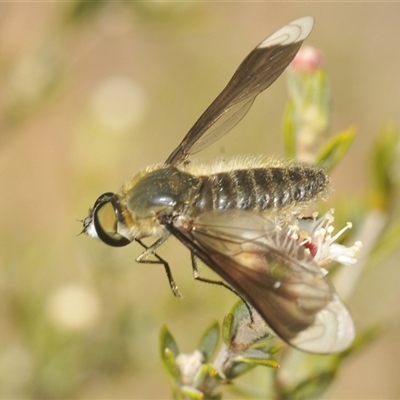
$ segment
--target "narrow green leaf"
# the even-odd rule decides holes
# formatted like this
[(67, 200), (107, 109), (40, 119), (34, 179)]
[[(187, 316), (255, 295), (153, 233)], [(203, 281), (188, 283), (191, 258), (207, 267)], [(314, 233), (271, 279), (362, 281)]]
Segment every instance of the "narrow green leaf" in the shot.
[(327, 142), (319, 152), (316, 158), (316, 163), (324, 166), (327, 172), (331, 171), (338, 163), (342, 160), (354, 139), (357, 132), (357, 130), (355, 127), (351, 127), (346, 130), (338, 133)]
[(268, 350), (269, 354), (275, 354), (279, 352), (282, 348), (282, 345), (275, 345), (271, 347)]
[(239, 323), (241, 321), (246, 319), (250, 321), (251, 316), (248, 308), (245, 303), (241, 300), (238, 300), (233, 307), (232, 306), (231, 312), (233, 315), (235, 320), (235, 324)]
[(230, 369), (229, 374), (230, 375), (226, 377), (230, 380), (232, 380), (248, 372), (257, 366), (255, 365), (257, 364), (245, 363), (237, 363)]
[(280, 393), (280, 398), (288, 399), (293, 400), (302, 400), (306, 399), (310, 400), (319, 399), (323, 394), (329, 386), (336, 375), (336, 368), (335, 370), (321, 373), (310, 377), (309, 379), (305, 380), (295, 387), (290, 389), (291, 390), (284, 389), (283, 393)]
[(160, 335), (160, 353), (163, 364), (166, 370), (169, 377), (173, 381), (177, 382), (180, 378), (180, 372), (176, 364), (175, 359), (179, 354), (179, 350), (175, 341), (166, 326), (164, 325), (161, 330)]
[(274, 368), (278, 368), (279, 366), (278, 362), (270, 357), (270, 354), (260, 350), (254, 349), (249, 349), (249, 350), (237, 356), (235, 360), (239, 362), (257, 365), (266, 366)]
[(204, 356), (204, 362), (208, 362), (212, 356), (217, 346), (219, 340), (220, 330), (219, 325), (217, 321), (213, 321), (209, 327), (205, 331), (199, 343), (198, 350), (202, 352)]
[(204, 393), (201, 391), (197, 389), (190, 386), (182, 386), (180, 391), (185, 399), (196, 400), (200, 400), (204, 399)]
[(289, 99), (285, 107), (282, 124), (282, 130), (286, 157), (291, 158), (314, 157), (321, 142), (325, 138), (330, 119), (330, 93), (325, 70), (319, 69), (306, 72), (288, 68), (287, 79)]
[(265, 359), (246, 357), (240, 357), (240, 361), (244, 363), (256, 365), (265, 366), (275, 368), (279, 368), (279, 364), (276, 360), (270, 359)]
[(174, 356), (177, 357), (179, 354), (179, 350), (177, 345), (173, 337), (166, 326), (164, 325), (163, 325), (160, 332), (160, 349), (162, 354), (163, 354), (165, 349), (167, 349), (171, 350)]
[(250, 322), (250, 315), (248, 309), (242, 300), (240, 300), (235, 303), (231, 310), (231, 313), (226, 315), (223, 321), (222, 328), (222, 336), (224, 343), (229, 347), (231, 343), (236, 334), (238, 323), (246, 319)]
[(395, 163), (398, 162), (398, 154), (399, 136), (395, 128), (391, 126), (382, 128), (376, 138), (371, 157), (372, 192), (372, 207), (387, 210), (391, 196), (393, 192), (394, 184), (397, 177), (394, 175)]
[(179, 369), (176, 364), (176, 359), (173, 353), (170, 349), (166, 348), (162, 354), (162, 361), (165, 368), (167, 372), (168, 376), (174, 383), (174, 384), (179, 382), (180, 378), (180, 373)]
[(383, 333), (384, 329), (380, 324), (375, 324), (366, 329), (361, 332), (357, 333), (355, 340), (349, 349), (339, 354), (339, 358), (343, 359), (363, 349), (372, 342)]
[(198, 371), (193, 381), (193, 386), (197, 387), (201, 387), (203, 384), (203, 382), (210, 378), (213, 379), (220, 381), (225, 380), (220, 375), (214, 366), (210, 364), (204, 364)]
[(70, 3), (69, 3), (64, 16), (64, 21), (66, 24), (75, 23), (82, 23), (84, 20), (87, 24), (89, 19), (93, 17), (100, 12), (105, 6), (104, 2), (98, 1), (89, 1), (91, 2), (83, 1), (75, 1)]
[(276, 360), (272, 359), (264, 358), (264, 359), (256, 357), (238, 357), (238, 361), (248, 364), (264, 366), (275, 368), (279, 368), (279, 364)]
[[(282, 399), (298, 400), (309, 399), (319, 399), (327, 389), (335, 378), (344, 360), (363, 349), (375, 339), (382, 331), (381, 327), (377, 325), (357, 334), (355, 341), (349, 349), (340, 353), (322, 356), (310, 355), (304, 355), (304, 359), (294, 358), (295, 364), (291, 365), (292, 370), (300, 364), (306, 366), (308, 371), (306, 378), (302, 379), (295, 384), (288, 385), (287, 382), (283, 385), (278, 384), (276, 387), (278, 393), (278, 397)], [(282, 379), (278, 377), (277, 382), (282, 382)], [(276, 369), (276, 373), (279, 375), (280, 371)]]
[(234, 319), (233, 314), (229, 313), (224, 318), (222, 325), (222, 337), (223, 341), (226, 346), (229, 346), (231, 342), (234, 335), (233, 325)]
[(316, 119), (318, 130), (318, 134), (321, 135), (328, 128), (330, 117), (330, 102), (331, 104), (330, 89), (328, 83), (327, 74), (325, 70), (320, 69), (305, 75), (303, 94), (304, 99), (303, 100), (305, 106), (314, 106), (318, 111), (316, 115)]
[(400, 221), (398, 221), (386, 229), (376, 245), (371, 255), (370, 264), (378, 264), (382, 262), (387, 257), (400, 247)]

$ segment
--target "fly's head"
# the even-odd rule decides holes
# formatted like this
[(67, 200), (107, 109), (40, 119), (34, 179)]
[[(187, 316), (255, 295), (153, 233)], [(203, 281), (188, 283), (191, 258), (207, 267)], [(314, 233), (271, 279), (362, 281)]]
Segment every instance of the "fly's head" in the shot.
[(127, 229), (124, 217), (118, 197), (114, 193), (108, 192), (101, 195), (96, 201), (92, 209), (90, 209), (89, 214), (83, 221), (83, 228), (82, 232), (107, 244), (114, 247), (121, 247), (131, 243), (132, 240), (127, 233)]

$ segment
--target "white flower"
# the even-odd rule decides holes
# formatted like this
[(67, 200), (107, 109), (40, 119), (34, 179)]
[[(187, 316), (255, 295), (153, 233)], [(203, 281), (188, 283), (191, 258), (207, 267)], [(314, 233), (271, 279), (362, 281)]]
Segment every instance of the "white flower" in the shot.
[(187, 354), (182, 353), (177, 356), (175, 361), (181, 373), (181, 379), (184, 385), (191, 385), (198, 371), (201, 367), (204, 361), (204, 356), (199, 350), (195, 350), (193, 353)]
[(325, 215), (317, 219), (317, 213), (313, 214), (312, 219), (302, 219), (298, 220), (299, 228), (299, 236), (302, 245), (308, 249), (316, 262), (322, 267), (326, 265), (332, 261), (336, 261), (345, 265), (353, 265), (357, 261), (356, 256), (362, 245), (360, 241), (356, 241), (352, 247), (347, 247), (341, 244), (335, 243), (340, 236), (348, 229), (352, 228), (352, 224), (348, 222), (345, 227), (332, 236), (334, 229), (333, 225), (334, 219), (334, 209), (330, 209)]

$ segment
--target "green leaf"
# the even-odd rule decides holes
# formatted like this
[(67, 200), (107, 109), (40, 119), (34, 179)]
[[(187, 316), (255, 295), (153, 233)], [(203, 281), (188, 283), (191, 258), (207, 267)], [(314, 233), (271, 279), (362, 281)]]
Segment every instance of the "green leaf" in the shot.
[(229, 376), (226, 377), (230, 380), (232, 380), (246, 373), (252, 369), (256, 367), (256, 364), (248, 363), (246, 363), (242, 362), (244, 363), (237, 363), (233, 365), (229, 372)]
[(69, 23), (78, 23), (83, 21), (87, 23), (89, 18), (96, 16), (99, 12), (107, 6), (103, 2), (98, 0), (90, 1), (86, 1), (80, 0), (78, 1), (69, 2), (64, 17), (64, 22)]
[(239, 356), (237, 361), (248, 364), (252, 364), (255, 366), (257, 365), (270, 367), (274, 368), (278, 368), (279, 367), (279, 363), (275, 360), (267, 357), (263, 358), (259, 357), (249, 357)]
[(376, 324), (358, 333), (353, 343), (350, 348), (339, 354), (340, 358), (343, 359), (363, 349), (372, 342), (378, 337), (382, 334), (383, 330), (382, 326), (380, 324)]
[(387, 126), (382, 128), (376, 138), (371, 157), (372, 191), (372, 207), (387, 210), (394, 187), (394, 182), (396, 178), (394, 175), (395, 163), (398, 162), (398, 156), (399, 136), (395, 128), (391, 126)]
[(213, 321), (209, 327), (205, 331), (199, 343), (198, 350), (202, 352), (204, 356), (204, 362), (208, 362), (213, 354), (217, 346), (219, 339), (220, 332), (219, 329), (219, 325), (217, 321)]
[(330, 96), (326, 73), (323, 69), (306, 72), (293, 69), (288, 69), (287, 79), (289, 95), (289, 99), (285, 107), (282, 124), (282, 130), (284, 142), (285, 154), (287, 158), (307, 157), (314, 156), (321, 142), (325, 136), (329, 125), (330, 115)]
[(176, 364), (176, 359), (173, 353), (170, 349), (166, 348), (162, 354), (162, 358), (163, 364), (167, 372), (168, 376), (172, 381), (175, 385), (176, 384), (180, 381), (180, 372), (178, 367)]
[(223, 341), (226, 346), (229, 346), (231, 342), (234, 335), (233, 322), (234, 324), (234, 318), (233, 314), (229, 313), (229, 314), (225, 315), (222, 325), (222, 337)]
[(178, 347), (173, 337), (166, 326), (164, 324), (162, 328), (161, 328), (160, 337), (160, 344), (161, 352), (163, 353), (165, 349), (170, 349), (176, 358), (180, 353)]
[(354, 139), (357, 132), (357, 130), (355, 127), (351, 127), (346, 130), (338, 133), (327, 142), (319, 152), (316, 158), (316, 163), (324, 166), (327, 172), (331, 171), (338, 163), (342, 160)]
[(180, 371), (175, 362), (176, 358), (179, 354), (179, 350), (177, 345), (174, 339), (165, 325), (161, 328), (160, 337), (160, 352), (162, 361), (165, 368), (170, 378), (174, 381), (179, 381), (180, 377)]
[[(277, 384), (276, 388), (278, 393), (277, 397), (281, 399), (293, 400), (314, 399), (320, 398), (330, 385), (335, 378), (344, 360), (363, 349), (375, 339), (382, 331), (380, 326), (374, 326), (358, 334), (354, 342), (350, 348), (340, 353), (322, 356), (309, 354), (292, 353), (293, 358), (287, 366), (282, 365), (282, 370), (275, 370), (277, 375), (276, 380)], [(283, 370), (290, 371), (297, 378), (299, 372), (307, 371), (304, 378), (302, 378), (294, 384), (288, 384), (288, 380), (278, 376)], [(295, 368), (299, 369), (296, 374)], [(287, 357), (284, 362), (288, 361)]]
[(224, 379), (225, 378), (221, 377), (215, 367), (211, 364), (204, 364), (198, 371), (194, 379), (194, 386), (197, 387), (201, 387), (203, 384), (203, 382), (210, 378), (213, 379), (220, 381), (223, 381)]
[(376, 265), (384, 261), (383, 260), (387, 257), (400, 247), (400, 220), (395, 223), (387, 229), (386, 229), (373, 250), (370, 257), (369, 263)]
[(328, 128), (330, 117), (330, 105), (331, 101), (330, 90), (328, 83), (327, 74), (325, 70), (320, 69), (309, 74), (304, 74), (309, 77), (305, 80), (304, 99), (305, 105), (315, 105), (318, 110), (317, 117), (319, 134), (322, 134)]
[(252, 348), (244, 352), (243, 352), (235, 358), (235, 361), (243, 363), (266, 366), (276, 368), (280, 367), (278, 363), (275, 359), (272, 359), (269, 353), (262, 350)]
[(250, 312), (247, 306), (243, 301), (244, 300), (238, 300), (233, 307), (232, 306), (231, 312), (233, 316), (233, 323), (232, 328), (233, 334), (232, 336), (234, 337), (237, 331), (238, 325), (240, 322), (248, 320), (246, 321), (250, 322), (251, 321), (251, 317)]
[(313, 376), (306, 380), (302, 382), (294, 388), (290, 390), (284, 390), (280, 395), (280, 399), (295, 400), (302, 400), (306, 399), (311, 400), (320, 398), (329, 386), (336, 375), (336, 369), (331, 371), (318, 374)]
[(275, 354), (282, 350), (282, 345), (275, 345), (271, 347), (268, 350), (269, 354)]
[(204, 393), (201, 391), (197, 389), (190, 386), (182, 386), (180, 390), (181, 394), (183, 395), (182, 397), (186, 399), (197, 400), (203, 400), (204, 398)]
[(249, 357), (240, 357), (240, 360), (242, 363), (251, 364), (255, 366), (265, 366), (273, 368), (279, 368), (279, 364), (276, 360), (267, 358)]

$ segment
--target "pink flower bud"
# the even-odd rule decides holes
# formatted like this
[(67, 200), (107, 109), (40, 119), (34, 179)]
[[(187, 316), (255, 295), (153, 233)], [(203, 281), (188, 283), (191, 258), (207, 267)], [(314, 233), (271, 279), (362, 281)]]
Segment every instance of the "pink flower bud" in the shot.
[(295, 57), (290, 65), (295, 70), (299, 72), (312, 72), (322, 68), (323, 60), (322, 52), (317, 49), (310, 46), (303, 46), (299, 51)]

